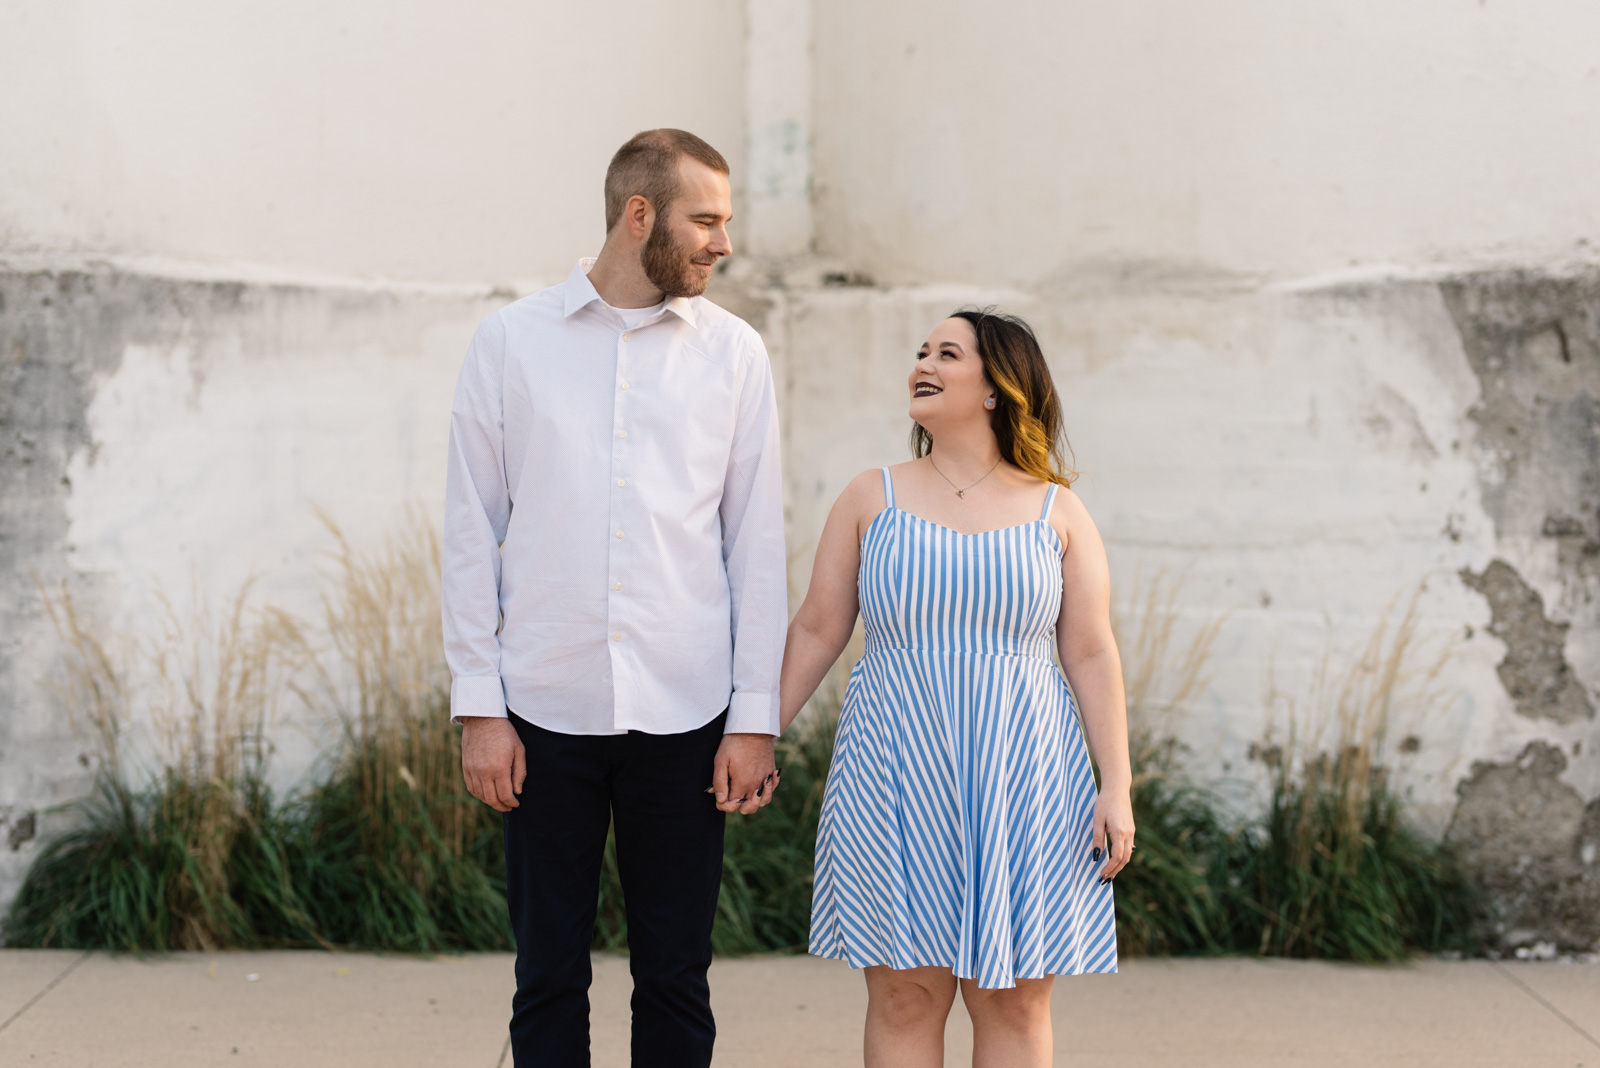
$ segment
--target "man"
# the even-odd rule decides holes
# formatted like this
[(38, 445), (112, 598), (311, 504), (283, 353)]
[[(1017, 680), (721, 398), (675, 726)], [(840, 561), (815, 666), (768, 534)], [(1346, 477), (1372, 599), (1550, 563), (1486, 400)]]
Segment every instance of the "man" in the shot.
[(444, 632), (454, 718), (463, 724), (463, 773), (471, 794), (503, 813), (510, 914), (518, 948), (510, 1039), (518, 1067), (588, 1065), (589, 953), (607, 825), (614, 825), (629, 932), (634, 1065), (706, 1066), (715, 1034), (706, 977), (721, 872), (724, 812), (752, 813), (773, 796), (779, 672), (787, 614), (777, 427), (770, 367), (762, 341), (749, 325), (701, 297), (718, 260), (731, 252), (729, 165), (708, 143), (682, 130), (640, 132), (615, 154), (605, 179), (606, 239), (597, 259), (581, 261), (566, 282), (499, 310), (479, 327), (462, 369), (453, 406), (443, 552)]

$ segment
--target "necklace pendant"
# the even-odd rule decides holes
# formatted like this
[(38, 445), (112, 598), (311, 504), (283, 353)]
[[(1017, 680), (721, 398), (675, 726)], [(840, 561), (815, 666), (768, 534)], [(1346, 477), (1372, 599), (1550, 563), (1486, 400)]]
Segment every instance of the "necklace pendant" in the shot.
[(964, 490), (956, 490), (958, 498), (964, 499)]

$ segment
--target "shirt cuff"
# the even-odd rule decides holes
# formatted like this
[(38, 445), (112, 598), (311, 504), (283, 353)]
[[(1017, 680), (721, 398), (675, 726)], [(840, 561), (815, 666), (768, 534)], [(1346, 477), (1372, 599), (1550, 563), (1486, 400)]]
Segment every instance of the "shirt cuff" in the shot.
[(460, 724), (463, 717), (479, 717), (506, 718), (507, 714), (502, 681), (498, 675), (490, 676), (459, 676), (453, 679), (450, 698), (451, 717), (453, 723)]
[(725, 733), (751, 733), (777, 736), (779, 732), (779, 695), (753, 692), (739, 692), (732, 695), (727, 714)]

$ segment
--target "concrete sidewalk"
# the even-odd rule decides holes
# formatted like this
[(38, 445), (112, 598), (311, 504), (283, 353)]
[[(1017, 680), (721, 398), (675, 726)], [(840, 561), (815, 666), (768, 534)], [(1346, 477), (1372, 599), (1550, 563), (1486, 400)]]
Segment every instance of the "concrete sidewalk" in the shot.
[[(275, 1068), (458, 1066), (488, 1068), (508, 1062), (504, 1038), (512, 963), (504, 954), (435, 959), (307, 952), (184, 954), (146, 960), (76, 952), (0, 950), (0, 1066), (71, 1065), (75, 1068), (224, 1066)], [(1127, 962), (1119, 975), (1058, 980), (1054, 1001), (1057, 1063), (1143, 1066), (1536, 1066), (1600, 1068), (1600, 965), (1570, 963), (1424, 962), (1391, 968), (1231, 959)], [(861, 976), (841, 964), (803, 956), (719, 960), (712, 971), (721, 1064), (808, 1068), (859, 1065), (864, 992)], [(627, 1066), (627, 960), (603, 955), (595, 959), (593, 1063), (599, 1068)], [(950, 1026), (947, 1065), (970, 1064), (970, 1029), (959, 1002)]]

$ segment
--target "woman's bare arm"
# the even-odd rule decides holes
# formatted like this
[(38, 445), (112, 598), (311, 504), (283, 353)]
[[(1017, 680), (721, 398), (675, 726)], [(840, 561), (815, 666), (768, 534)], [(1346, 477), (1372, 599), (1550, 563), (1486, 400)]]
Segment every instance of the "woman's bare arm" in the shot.
[(1119, 652), (1111, 629), (1109, 572), (1103, 541), (1077, 494), (1062, 490), (1058, 495), (1052, 519), (1067, 533), (1062, 565), (1063, 597), (1057, 632), (1059, 654), (1080, 710), (1089, 747), (1101, 774), (1101, 802), (1097, 804), (1093, 848), (1100, 848), (1109, 837), (1107, 875), (1113, 875), (1129, 860), (1134, 832), (1129, 794), (1132, 780), (1125, 693)]
[(874, 470), (856, 476), (834, 504), (818, 543), (810, 583), (803, 603), (789, 626), (781, 674), (780, 731), (787, 728), (841, 654), (852, 635), (858, 612), (857, 581), (860, 558), (860, 541), (866, 526), (882, 506), (881, 475)]

